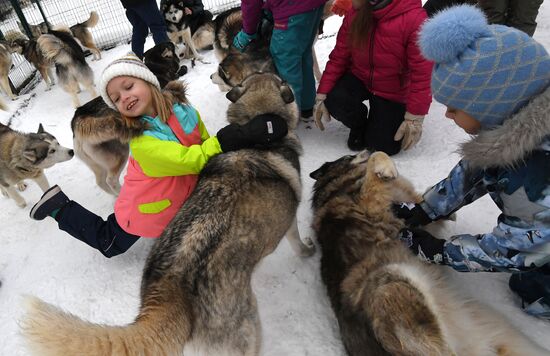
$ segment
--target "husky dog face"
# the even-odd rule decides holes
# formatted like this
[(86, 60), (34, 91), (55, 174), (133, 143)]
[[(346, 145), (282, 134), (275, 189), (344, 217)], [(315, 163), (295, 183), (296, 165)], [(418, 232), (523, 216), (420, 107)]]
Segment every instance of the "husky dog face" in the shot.
[(9, 47), (10, 47), (10, 51), (13, 53), (23, 54), (23, 49), (28, 40), (21, 38), (17, 38), (10, 42)]
[(314, 208), (318, 208), (337, 195), (358, 190), (358, 184), (360, 185), (363, 180), (366, 171), (367, 163), (372, 154), (366, 150), (354, 155), (346, 155), (334, 161), (325, 163), (318, 169), (310, 173), (310, 177), (315, 180), (313, 188), (312, 205)]
[(177, 7), (173, 4), (163, 10), (164, 14), (166, 20), (173, 23), (179, 23), (183, 16), (184, 16), (184, 12), (183, 8), (181, 8)]
[(347, 155), (340, 158), (334, 161), (330, 162), (326, 162), (320, 167), (316, 170), (310, 173), (310, 178), (317, 180), (322, 179), (327, 179), (331, 180), (342, 175), (344, 173), (354, 169), (360, 166), (364, 167), (370, 155), (369, 151), (365, 150), (356, 155)]
[(55, 137), (44, 130), (40, 123), (38, 131), (36, 134), (30, 134), (29, 141), (24, 150), (23, 157), (31, 162), (35, 166), (39, 168), (44, 169), (51, 167), (57, 163), (69, 160), (74, 156), (74, 150), (61, 146)]
[(218, 85), (220, 91), (227, 91), (240, 84), (249, 76), (256, 73), (276, 73), (276, 69), (270, 54), (266, 51), (261, 50), (254, 53), (230, 53), (219, 63), (217, 71), (211, 75), (211, 79), (214, 84)]
[(276, 75), (271, 73), (258, 73), (248, 77), (239, 85), (231, 89), (225, 96), (232, 102), (227, 111), (227, 120), (231, 123), (244, 124), (254, 117), (261, 114), (268, 113), (276, 114), (285, 119), (290, 130), (294, 129), (298, 123), (299, 111), (293, 93), (289, 85)]

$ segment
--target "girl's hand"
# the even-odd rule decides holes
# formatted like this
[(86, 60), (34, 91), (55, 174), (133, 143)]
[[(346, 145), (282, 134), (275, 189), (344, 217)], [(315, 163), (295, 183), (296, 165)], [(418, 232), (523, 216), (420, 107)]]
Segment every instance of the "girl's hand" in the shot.
[(255, 145), (265, 145), (279, 140), (287, 135), (288, 129), (286, 121), (281, 117), (274, 114), (263, 114), (255, 117), (250, 121), (242, 126), (237, 124), (231, 124), (219, 130), (216, 136), (220, 144), (222, 151), (225, 152), (251, 147)]

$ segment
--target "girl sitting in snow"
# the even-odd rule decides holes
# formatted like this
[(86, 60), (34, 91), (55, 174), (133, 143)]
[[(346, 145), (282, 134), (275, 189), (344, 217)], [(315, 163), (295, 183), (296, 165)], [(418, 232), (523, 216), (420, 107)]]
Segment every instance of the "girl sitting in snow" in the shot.
[(105, 220), (68, 198), (57, 185), (49, 189), (31, 209), (30, 216), (36, 220), (43, 220), (47, 215), (52, 217), (59, 223), (59, 228), (100, 251), (107, 258), (123, 253), (141, 237), (158, 237), (186, 200), (196, 185), (199, 173), (211, 157), (221, 153), (279, 140), (287, 134), (286, 121), (274, 115), (259, 115), (243, 126), (231, 124), (221, 129), (215, 137), (210, 137), (197, 111), (186, 101), (183, 85), (168, 84), (179, 91), (161, 92), (158, 80), (148, 68), (132, 53), (111, 63), (102, 74), (100, 89), (103, 100), (112, 108), (120, 112), (127, 127), (134, 134), (130, 141), (130, 154), (128, 168), (120, 194), (115, 202), (114, 213)]
[[(550, 57), (544, 47), (521, 31), (501, 25), (488, 25), (483, 13), (475, 7), (464, 5), (444, 10), (426, 23), (420, 32), (420, 46), (424, 55), (435, 62), (431, 85), (435, 99), (448, 107), (445, 115), (468, 133), (476, 136), (462, 146), (463, 159), (454, 167), (447, 178), (438, 183), (424, 194), (424, 200), (419, 204), (397, 206), (397, 215), (413, 228), (402, 230), (401, 237), (415, 253), (432, 262), (449, 265), (459, 271), (527, 271), (512, 276), (509, 286), (531, 304), (526, 310), (533, 314), (550, 316), (550, 278), (548, 264), (550, 256)], [(415, 227), (449, 215), (488, 193), (502, 211), (493, 232), (475, 235), (464, 234), (453, 237), (447, 241), (438, 239)]]

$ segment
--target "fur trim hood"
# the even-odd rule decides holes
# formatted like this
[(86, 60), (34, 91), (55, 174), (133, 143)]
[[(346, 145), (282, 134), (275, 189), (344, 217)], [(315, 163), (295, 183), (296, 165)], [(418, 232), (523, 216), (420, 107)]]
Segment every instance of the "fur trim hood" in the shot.
[(483, 130), (470, 141), (462, 145), (461, 152), (464, 159), (469, 162), (471, 168), (486, 168), (500, 166), (513, 166), (518, 163), (541, 144), (546, 136), (550, 136), (550, 86), (541, 93), (535, 97), (524, 107), (501, 125), (493, 129)]
[(167, 83), (165, 87), (162, 90), (163, 93), (171, 95), (172, 103), (179, 103), (188, 105), (190, 104), (186, 97), (187, 87), (185, 83), (180, 81), (175, 80)]

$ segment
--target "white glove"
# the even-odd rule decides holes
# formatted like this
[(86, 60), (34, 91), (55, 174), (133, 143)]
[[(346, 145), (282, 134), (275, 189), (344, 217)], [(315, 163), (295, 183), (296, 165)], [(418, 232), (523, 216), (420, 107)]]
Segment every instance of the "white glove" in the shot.
[(393, 139), (396, 141), (402, 140), (401, 147), (403, 150), (407, 150), (415, 145), (420, 140), (422, 132), (422, 127), (424, 116), (422, 115), (416, 115), (406, 112), (404, 118), (403, 122), (398, 129)]
[(316, 102), (314, 108), (314, 115), (313, 113), (315, 123), (317, 127), (321, 130), (325, 129), (322, 121), (324, 118), (326, 122), (330, 121), (331, 118), (329, 113), (328, 110), (324, 104), (324, 100), (326, 99), (326, 94), (317, 94), (316, 98)]

